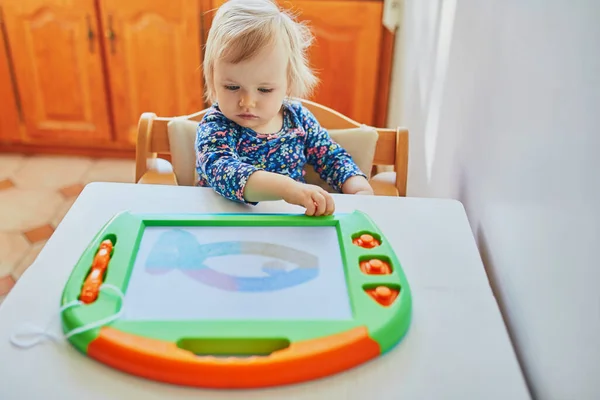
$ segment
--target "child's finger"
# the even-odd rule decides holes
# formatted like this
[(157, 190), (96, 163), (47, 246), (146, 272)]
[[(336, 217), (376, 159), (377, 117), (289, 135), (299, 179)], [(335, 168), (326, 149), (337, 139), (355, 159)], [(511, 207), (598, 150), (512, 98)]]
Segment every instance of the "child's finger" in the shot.
[(331, 194), (327, 193), (324, 195), (326, 202), (326, 206), (325, 215), (331, 215), (334, 213), (335, 209), (335, 205), (333, 197)]
[(317, 208), (315, 214), (316, 216), (320, 216), (323, 215), (326, 209), (326, 202), (325, 198), (321, 193), (317, 192), (312, 196), (317, 205)]
[(323, 215), (330, 215), (334, 213), (335, 207), (333, 197), (330, 193), (325, 190), (321, 188), (319, 193), (322, 195), (325, 203), (325, 208), (322, 214)]
[(304, 205), (305, 209), (306, 207), (305, 215), (309, 216), (313, 216), (314, 215), (317, 208), (317, 204), (310, 196)]

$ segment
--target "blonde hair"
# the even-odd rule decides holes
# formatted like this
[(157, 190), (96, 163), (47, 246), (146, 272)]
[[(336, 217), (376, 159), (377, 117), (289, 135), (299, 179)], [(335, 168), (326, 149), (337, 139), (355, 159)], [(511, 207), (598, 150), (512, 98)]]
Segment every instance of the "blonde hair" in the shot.
[(308, 65), (307, 50), (314, 39), (307, 25), (295, 21), (291, 15), (283, 11), (271, 0), (229, 0), (218, 9), (212, 23), (207, 40), (203, 65), (206, 88), (207, 101), (216, 102), (216, 96), (214, 82), (214, 66), (217, 59), (232, 63), (237, 63), (250, 59), (266, 46), (273, 45), (277, 39), (281, 39), (289, 55), (288, 74), (288, 96), (301, 98), (310, 95), (318, 80)]

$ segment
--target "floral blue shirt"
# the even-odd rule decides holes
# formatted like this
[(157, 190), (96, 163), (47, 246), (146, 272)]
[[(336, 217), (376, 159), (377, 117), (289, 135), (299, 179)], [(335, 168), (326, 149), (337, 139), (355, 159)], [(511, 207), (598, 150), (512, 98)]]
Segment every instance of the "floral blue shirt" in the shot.
[(304, 177), (306, 164), (312, 165), (321, 178), (331, 186), (335, 191), (340, 192), (345, 181), (352, 176), (366, 176), (357, 166), (345, 149), (332, 140), (327, 131), (321, 127), (312, 113), (299, 102), (285, 102), (283, 109), (283, 126), (279, 132), (272, 134), (260, 134), (249, 128), (245, 128), (226, 118), (216, 103), (209, 109), (199, 124), (196, 137), (196, 167), (198, 175), (198, 186), (211, 187), (224, 197), (234, 201), (251, 204), (244, 199), (244, 189), (250, 175), (255, 171), (262, 170), (286, 175), (297, 181), (305, 183)]

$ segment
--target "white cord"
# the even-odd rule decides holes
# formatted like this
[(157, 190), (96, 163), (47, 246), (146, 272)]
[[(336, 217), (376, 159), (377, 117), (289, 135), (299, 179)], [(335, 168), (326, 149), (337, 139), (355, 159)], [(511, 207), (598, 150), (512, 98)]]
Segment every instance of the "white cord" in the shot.
[[(48, 331), (53, 321), (51, 319), (44, 329), (30, 323), (25, 324), (20, 331), (13, 334), (10, 339), (11, 343), (16, 346), (22, 348), (29, 348), (41, 343), (44, 339), (48, 339), (57, 341), (60, 337)], [(103, 284), (100, 288), (100, 292), (104, 289), (111, 289), (120, 297), (121, 303), (120, 307), (117, 313), (105, 318), (82, 326), (74, 329), (62, 336), (66, 339), (72, 336), (109, 323), (119, 318), (124, 313), (124, 295), (119, 288), (110, 284)], [(79, 300), (75, 300), (62, 306), (58, 313), (59, 317), (66, 310), (75, 306), (80, 306), (85, 304)]]

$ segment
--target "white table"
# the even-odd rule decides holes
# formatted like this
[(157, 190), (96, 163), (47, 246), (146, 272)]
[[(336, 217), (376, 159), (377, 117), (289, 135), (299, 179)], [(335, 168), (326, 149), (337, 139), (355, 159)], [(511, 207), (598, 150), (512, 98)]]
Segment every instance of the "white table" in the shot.
[(66, 341), (45, 343), (29, 349), (19, 349), (12, 346), (8, 339), (24, 322), (35, 321), (42, 325), (54, 316), (55, 332), (59, 332), (57, 314), (61, 292), (72, 268), (96, 232), (116, 213), (123, 210), (137, 212), (304, 212), (300, 208), (281, 202), (266, 202), (253, 207), (236, 204), (221, 198), (208, 188), (100, 183), (93, 183), (86, 187), (34, 263), (25, 273), (0, 307), (0, 399), (16, 399), (245, 399), (428, 399), (530, 399), (529, 395), (498, 307), (490, 288), (462, 204), (452, 200), (335, 195), (336, 212), (350, 212), (357, 209), (368, 213), (393, 245), (405, 271), (413, 292), (413, 321), (408, 333), (402, 343), (385, 356), (341, 374), (310, 383), (264, 390), (238, 391), (217, 391), (175, 386), (149, 381), (111, 369), (80, 354)]

